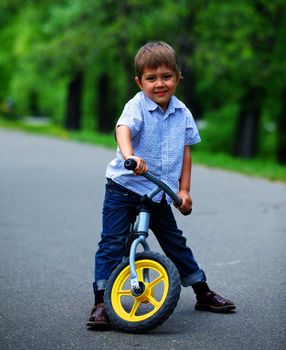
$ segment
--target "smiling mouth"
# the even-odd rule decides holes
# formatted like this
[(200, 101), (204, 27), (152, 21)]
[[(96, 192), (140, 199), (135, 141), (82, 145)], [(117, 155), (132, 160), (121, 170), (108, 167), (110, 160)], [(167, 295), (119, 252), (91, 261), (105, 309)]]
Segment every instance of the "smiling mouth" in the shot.
[(156, 95), (160, 97), (164, 96), (166, 93), (166, 91), (159, 91), (154, 93), (156, 94)]

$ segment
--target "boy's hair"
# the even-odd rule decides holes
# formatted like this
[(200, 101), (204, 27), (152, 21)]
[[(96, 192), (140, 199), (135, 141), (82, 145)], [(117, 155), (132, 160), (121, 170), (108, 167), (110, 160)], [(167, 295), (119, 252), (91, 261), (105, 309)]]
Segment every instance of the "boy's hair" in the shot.
[(136, 55), (134, 60), (135, 66), (135, 73), (141, 82), (141, 80), (144, 70), (147, 66), (149, 68), (156, 69), (160, 66), (165, 65), (175, 73), (178, 79), (182, 79), (181, 75), (180, 66), (177, 57), (176, 53), (172, 47), (166, 43), (161, 41), (156, 42), (149, 42), (139, 49)]

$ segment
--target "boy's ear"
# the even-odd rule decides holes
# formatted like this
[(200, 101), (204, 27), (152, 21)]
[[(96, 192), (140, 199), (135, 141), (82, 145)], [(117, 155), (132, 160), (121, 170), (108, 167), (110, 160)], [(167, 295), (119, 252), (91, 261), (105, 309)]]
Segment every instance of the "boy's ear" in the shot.
[(142, 91), (143, 89), (143, 88), (139, 78), (136, 76), (135, 79), (135, 81), (138, 86)]
[(183, 78), (182, 73), (181, 75), (181, 71), (179, 77), (177, 77), (177, 86), (178, 86), (180, 82)]

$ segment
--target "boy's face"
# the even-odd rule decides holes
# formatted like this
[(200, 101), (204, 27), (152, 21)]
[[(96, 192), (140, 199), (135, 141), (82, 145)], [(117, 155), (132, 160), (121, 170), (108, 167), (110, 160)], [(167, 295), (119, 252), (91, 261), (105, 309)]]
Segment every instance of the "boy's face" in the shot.
[(174, 72), (170, 69), (164, 65), (160, 66), (156, 69), (146, 67), (143, 72), (141, 82), (138, 77), (135, 77), (135, 80), (140, 89), (152, 100), (155, 102), (166, 112), (168, 105), (171, 96), (175, 93), (179, 80)]

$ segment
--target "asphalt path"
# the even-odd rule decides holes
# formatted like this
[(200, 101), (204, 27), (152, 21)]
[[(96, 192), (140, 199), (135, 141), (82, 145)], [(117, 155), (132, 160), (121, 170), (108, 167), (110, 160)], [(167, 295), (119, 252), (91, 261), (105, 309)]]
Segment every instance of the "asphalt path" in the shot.
[[(113, 150), (20, 133), (0, 130), (0, 294), (1, 298), (0, 321), (0, 350), (17, 349), (37, 350), (48, 349), (156, 349), (191, 349), (198, 350), (219, 349), (249, 349), (272, 350), (285, 349), (286, 339), (285, 325), (286, 321), (286, 253), (286, 184), (259, 179), (194, 165), (193, 171), (192, 194), (194, 204), (192, 216), (186, 217), (176, 214), (179, 226), (183, 229), (198, 261), (207, 274), (209, 284), (212, 289), (235, 301), (238, 311), (233, 314), (218, 314), (194, 311), (195, 298), (191, 288), (183, 288), (179, 303), (173, 314), (164, 324), (147, 334), (140, 335), (126, 334), (113, 331), (89, 331), (84, 327), (93, 303), (92, 285), (94, 253), (100, 236), (105, 167), (114, 156)], [(154, 250), (161, 251), (150, 233), (149, 242)]]

